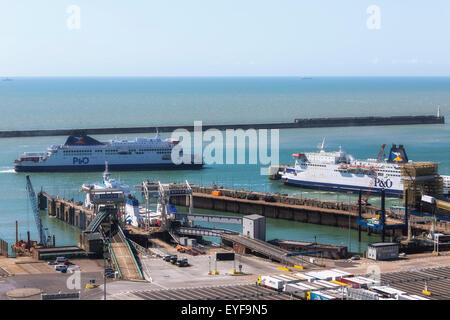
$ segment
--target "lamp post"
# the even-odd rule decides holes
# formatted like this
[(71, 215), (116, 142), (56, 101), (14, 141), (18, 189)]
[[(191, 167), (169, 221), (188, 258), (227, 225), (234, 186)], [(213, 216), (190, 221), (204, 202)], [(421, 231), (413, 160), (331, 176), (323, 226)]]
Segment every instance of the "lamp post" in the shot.
[(103, 255), (104, 261), (104, 300), (106, 300), (106, 259), (108, 256), (107, 246), (105, 242), (104, 245)]
[(348, 239), (348, 252), (351, 252), (351, 238), (350, 233), (351, 223), (350, 206), (350, 193), (348, 193), (348, 212), (349, 220)]

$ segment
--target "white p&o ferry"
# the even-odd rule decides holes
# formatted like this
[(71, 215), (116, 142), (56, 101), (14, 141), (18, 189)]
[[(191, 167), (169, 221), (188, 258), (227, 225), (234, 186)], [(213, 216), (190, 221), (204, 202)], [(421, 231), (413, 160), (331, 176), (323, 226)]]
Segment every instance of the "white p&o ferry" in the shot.
[(133, 194), (129, 186), (121, 182), (111, 178), (108, 169), (108, 164), (106, 161), (105, 166), (105, 170), (103, 174), (103, 180), (101, 183), (85, 184), (82, 185), (82, 190), (86, 192), (86, 196), (84, 206), (87, 208), (93, 209), (94, 205), (91, 200), (89, 190), (97, 190), (118, 189), (123, 191), (126, 201), (124, 213), (125, 213), (124, 219), (126, 223), (138, 228), (143, 223), (147, 222), (151, 225), (160, 225), (161, 217), (161, 205), (158, 203), (156, 212), (150, 209), (140, 206), (138, 199)]
[(307, 188), (319, 189), (333, 191), (348, 191), (359, 192), (359, 190), (365, 191), (380, 192), (383, 188), (387, 196), (393, 196), (398, 197), (403, 195), (403, 185), (400, 168), (405, 163), (409, 161), (403, 145), (393, 145), (390, 150), (388, 159), (381, 161), (378, 159), (368, 159), (364, 161), (356, 160), (341, 149), (335, 152), (329, 152), (325, 151), (323, 141), (319, 152), (301, 153), (293, 154), (295, 161), (295, 166), (286, 168), (281, 176), (281, 180), (286, 184)]
[(180, 142), (171, 140), (162, 140), (158, 133), (155, 138), (137, 138), (133, 140), (113, 140), (101, 142), (89, 136), (84, 135), (80, 136), (69, 136), (63, 145), (53, 145), (48, 148), (46, 152), (38, 153), (33, 153), (27, 152), (21, 155), (18, 160), (15, 160), (15, 172), (61, 172), (102, 171), (106, 160), (109, 164), (109, 169), (113, 171), (183, 169), (200, 169), (203, 165), (202, 159), (195, 159), (192, 155), (190, 163), (174, 164), (171, 155), (173, 148)]

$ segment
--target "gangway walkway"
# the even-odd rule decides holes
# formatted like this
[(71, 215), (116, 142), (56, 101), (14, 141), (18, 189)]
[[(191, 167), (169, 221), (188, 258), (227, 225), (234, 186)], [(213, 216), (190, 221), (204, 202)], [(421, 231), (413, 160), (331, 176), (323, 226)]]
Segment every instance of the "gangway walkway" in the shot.
[(174, 230), (176, 234), (190, 235), (195, 236), (206, 236), (219, 237), (224, 234), (235, 235), (239, 234), (237, 232), (225, 229), (213, 228), (201, 227), (195, 226), (197, 227), (181, 227), (177, 228)]
[(241, 217), (232, 216), (214, 215), (201, 214), (191, 213), (178, 213), (178, 212), (174, 214), (175, 216), (175, 220), (180, 220), (185, 219), (191, 221), (197, 221), (213, 223), (218, 223), (237, 224), (242, 225), (243, 218)]
[(85, 231), (91, 232), (95, 232), (104, 220), (109, 216), (110, 212), (106, 210), (98, 213), (88, 226)]
[(293, 252), (289, 252), (289, 251), (260, 240), (250, 238), (243, 235), (237, 234), (227, 234), (225, 233), (221, 235), (222, 240), (224, 240), (241, 245), (255, 252), (257, 252), (271, 259), (276, 260), (287, 265), (295, 266), (304, 266), (317, 267), (317, 265), (308, 261), (302, 257), (296, 256), (288, 256)]
[(113, 232), (110, 243), (112, 252), (113, 252), (117, 265), (124, 280), (144, 280), (142, 273), (133, 253), (119, 225), (118, 228), (115, 233)]

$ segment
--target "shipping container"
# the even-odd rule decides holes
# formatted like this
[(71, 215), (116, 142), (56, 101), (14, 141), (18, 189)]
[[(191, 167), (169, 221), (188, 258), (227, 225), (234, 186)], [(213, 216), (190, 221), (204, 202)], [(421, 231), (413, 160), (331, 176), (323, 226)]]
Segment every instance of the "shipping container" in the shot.
[(396, 298), (400, 295), (406, 295), (407, 293), (403, 291), (395, 289), (391, 287), (385, 286), (372, 286), (370, 289), (371, 291), (376, 292), (382, 295), (384, 299), (385, 298), (391, 298), (398, 299)]
[(377, 300), (380, 298), (380, 294), (379, 294), (375, 292), (364, 289), (345, 288), (346, 295), (348, 299), (357, 300)]
[(306, 299), (306, 292), (308, 292), (313, 289), (304, 285), (301, 283), (294, 283), (292, 284), (286, 284), (283, 289), (283, 292), (289, 293), (293, 295), (302, 299)]
[(322, 286), (318, 285), (314, 283), (302, 282), (298, 283), (296, 283), (286, 284), (283, 289), (284, 292), (293, 294), (294, 295), (303, 299), (306, 299), (306, 293), (312, 291), (316, 291), (325, 288)]
[(309, 272), (306, 274), (317, 279), (322, 280), (329, 280), (327, 281), (333, 280), (337, 280), (350, 274), (346, 273), (345, 274), (341, 272), (333, 270), (322, 270), (324, 271), (319, 271)]
[(409, 296), (415, 298), (415, 300), (430, 300), (426, 298), (418, 295), (411, 295)]
[(278, 278), (274, 276), (263, 276), (262, 275), (260, 284), (263, 286), (273, 289), (278, 290), (282, 290), (285, 283), (286, 282), (282, 279)]
[(357, 276), (355, 277), (349, 277), (341, 278), (339, 281), (343, 283), (348, 283), (346, 284), (352, 285), (353, 288), (367, 288), (370, 286), (375, 284), (376, 282), (375, 280)]
[(313, 283), (321, 285), (326, 288), (339, 288), (340, 286), (341, 285), (324, 280), (317, 280)]
[(293, 275), (302, 279), (304, 279), (309, 282), (312, 282), (316, 280), (317, 278), (313, 276), (311, 276), (305, 273), (296, 273)]
[(354, 275), (350, 273), (342, 270), (336, 269), (332, 269), (329, 271), (332, 271), (338, 273), (342, 275), (342, 277), (350, 277)]
[(291, 276), (282, 274), (276, 276), (277, 278), (282, 279), (284, 280), (286, 284), (289, 283), (297, 283), (303, 281), (305, 281), (296, 277)]
[(317, 291), (311, 291), (309, 295), (309, 300), (336, 300), (338, 299), (335, 295), (328, 293)]

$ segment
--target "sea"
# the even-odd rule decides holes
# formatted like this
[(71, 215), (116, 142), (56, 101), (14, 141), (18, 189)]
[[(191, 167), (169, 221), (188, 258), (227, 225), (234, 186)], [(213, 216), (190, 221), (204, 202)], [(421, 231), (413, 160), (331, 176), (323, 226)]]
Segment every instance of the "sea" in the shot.
[[(450, 77), (327, 77), (189, 78), (131, 78), (13, 78), (9, 81), (0, 81), (0, 130), (182, 125), (193, 125), (195, 120), (207, 124), (291, 122), (296, 118), (414, 115), (437, 114), (438, 107), (444, 117), (450, 109)], [(438, 161), (440, 174), (450, 175), (450, 127), (447, 122), (441, 125), (424, 125), (291, 129), (279, 130), (279, 163), (293, 164), (292, 153), (316, 151), (324, 138), (326, 151), (342, 149), (358, 159), (376, 158), (382, 144), (403, 144), (411, 161)], [(356, 195), (290, 187), (261, 174), (262, 164), (253, 164), (247, 159), (245, 164), (209, 164), (203, 170), (124, 172), (113, 172), (112, 176), (133, 187), (147, 179), (165, 182), (185, 182), (207, 186), (215, 185), (229, 188), (288, 194), (300, 197), (352, 202), (356, 201)], [(13, 161), (23, 152), (45, 151), (50, 145), (64, 144), (65, 137), (0, 138), (0, 238), (12, 244), (15, 238), (15, 221), (19, 222), (19, 237), (24, 239), (29, 230), (33, 239), (37, 239), (37, 230), (26, 188), (26, 173), (14, 173)], [(276, 238), (307, 241), (348, 246), (352, 252), (364, 252), (368, 243), (380, 241), (379, 236), (365, 234), (359, 243), (356, 230), (274, 219), (267, 219), (267, 241)], [(30, 177), (36, 192), (43, 190), (53, 195), (82, 201), (85, 195), (80, 190), (81, 184), (101, 181), (101, 172), (95, 173), (31, 173)], [(57, 245), (77, 245), (79, 230), (42, 213), (41, 217), (50, 234), (55, 234)], [(94, 135), (98, 140), (133, 139), (138, 136), (153, 138), (154, 134)], [(400, 199), (388, 199), (387, 206), (401, 203)], [(378, 205), (381, 199), (372, 195), (370, 202)], [(162, 138), (171, 138), (171, 133), (162, 133)]]

